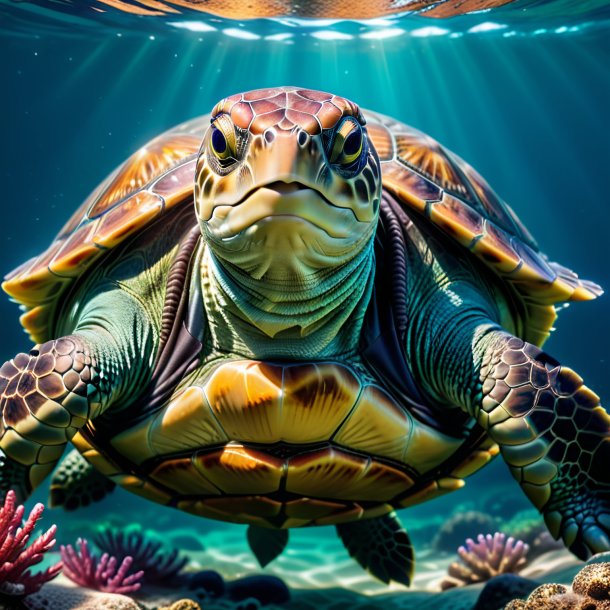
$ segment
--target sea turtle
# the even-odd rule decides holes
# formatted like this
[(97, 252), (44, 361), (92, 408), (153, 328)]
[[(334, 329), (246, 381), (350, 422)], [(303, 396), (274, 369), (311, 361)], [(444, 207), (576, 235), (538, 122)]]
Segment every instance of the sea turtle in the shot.
[(462, 487), (464, 479), (500, 451), (527, 496), (543, 514), (550, 530), (581, 557), (610, 548), (610, 418), (580, 377), (540, 349), (556, 317), (556, 302), (593, 299), (600, 288), (547, 259), (512, 211), (468, 164), (419, 131), (329, 93), (282, 86), (233, 95), (219, 102), (211, 113), (159, 136), (129, 159), (91, 194), (46, 251), (9, 275), (2, 288), (26, 309), (21, 322), (37, 345), (0, 368), (2, 489), (15, 488), (23, 499), (52, 471), (70, 440), (85, 459), (71, 453), (51, 484), (53, 500), (70, 508), (105, 495), (109, 486), (104, 477), (146, 498), (202, 516), (251, 525), (248, 536), (262, 563), (270, 560), (287, 544), (286, 528), (334, 523), (349, 552), (381, 579), (409, 583), (413, 561), (411, 544), (394, 511)]

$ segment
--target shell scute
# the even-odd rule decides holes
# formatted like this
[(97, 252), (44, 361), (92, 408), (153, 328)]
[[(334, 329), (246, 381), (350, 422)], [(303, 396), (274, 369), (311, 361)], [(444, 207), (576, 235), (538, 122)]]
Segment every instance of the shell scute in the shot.
[(394, 140), (388, 128), (380, 123), (371, 121), (367, 123), (367, 132), (378, 154), (380, 161), (388, 161), (394, 159), (395, 151)]
[(485, 221), (484, 218), (469, 206), (457, 198), (446, 193), (444, 193), (440, 202), (431, 203), (429, 216), (435, 224), (445, 227), (445, 231), (451, 233), (463, 246), (470, 247), (474, 239), (482, 235)]
[(97, 246), (112, 248), (137, 231), (140, 227), (149, 223), (162, 213), (164, 204), (163, 199), (145, 190), (134, 195), (110, 211), (100, 219), (98, 225), (92, 235), (92, 242)]
[(428, 203), (440, 201), (442, 197), (442, 189), (426, 178), (414, 172), (406, 171), (406, 167), (396, 163), (382, 165), (383, 179), (383, 184), (394, 192), (401, 199), (409, 202), (412, 207), (421, 213), (425, 213)]
[(129, 159), (97, 200), (91, 206), (87, 214), (89, 218), (95, 218), (103, 214), (114, 205), (130, 194), (147, 185), (151, 180), (188, 156), (199, 151), (200, 139), (194, 136), (186, 135), (165, 137), (161, 136), (139, 150)]
[(476, 254), (485, 262), (496, 269), (498, 272), (507, 274), (515, 272), (521, 262), (518, 254), (512, 246), (510, 235), (495, 225), (489, 220), (485, 218), (483, 235), (474, 244), (471, 250)]
[(65, 242), (49, 263), (48, 268), (50, 272), (56, 275), (64, 277), (73, 277), (78, 275), (82, 270), (88, 266), (89, 259), (100, 253), (100, 248), (95, 245), (92, 241), (92, 237), (97, 225), (97, 221), (80, 226)]

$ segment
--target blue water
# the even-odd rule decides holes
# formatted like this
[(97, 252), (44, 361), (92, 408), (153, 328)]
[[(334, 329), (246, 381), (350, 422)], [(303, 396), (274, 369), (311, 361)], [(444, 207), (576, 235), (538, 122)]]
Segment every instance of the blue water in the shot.
[[(517, 8), (445, 21), (411, 17), (368, 23), (232, 22), (189, 16), (170, 23), (115, 14), (100, 20), (5, 1), (0, 2), (0, 135), (0, 211), (0, 272), (5, 273), (46, 247), (75, 208), (109, 171), (150, 138), (179, 122), (209, 111), (219, 98), (238, 91), (285, 84), (332, 91), (373, 110), (389, 114), (428, 133), (471, 163), (513, 207), (549, 256), (610, 290), (610, 30), (608, 2), (529, 3), (531, 19)], [(610, 398), (610, 296), (592, 302), (575, 304), (560, 313), (556, 331), (547, 344), (548, 351), (577, 371), (608, 405)], [(422, 507), (403, 511), (404, 524), (441, 523), (456, 510), (481, 507), (481, 497), (509, 495), (515, 498), (515, 512), (529, 505), (499, 459), (469, 481), (466, 489)], [(120, 493), (97, 506), (88, 508), (77, 521), (51, 510), (66, 539), (73, 539), (87, 523), (122, 517), (133, 522), (133, 509), (144, 512), (149, 528), (190, 527), (203, 532), (232, 527), (181, 515)], [(30, 347), (19, 325), (17, 306), (0, 298), (0, 362)], [(429, 539), (424, 532), (418, 539), (418, 551), (424, 550)], [(333, 536), (332, 529), (321, 529), (314, 536)], [(380, 31), (401, 29), (401, 34), (379, 35)]]

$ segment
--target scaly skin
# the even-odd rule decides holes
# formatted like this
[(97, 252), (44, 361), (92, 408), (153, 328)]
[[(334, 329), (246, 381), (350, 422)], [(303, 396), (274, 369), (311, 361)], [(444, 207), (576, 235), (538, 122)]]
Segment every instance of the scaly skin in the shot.
[(357, 255), (338, 269), (325, 270), (311, 276), (306, 284), (288, 279), (275, 285), (249, 280), (248, 276), (214, 258), (207, 248), (202, 265), (202, 280), (206, 288), (204, 296), (213, 349), (238, 357), (261, 359), (285, 358), (310, 361), (355, 355), (362, 325), (362, 320), (369, 302), (374, 279), (372, 242)]

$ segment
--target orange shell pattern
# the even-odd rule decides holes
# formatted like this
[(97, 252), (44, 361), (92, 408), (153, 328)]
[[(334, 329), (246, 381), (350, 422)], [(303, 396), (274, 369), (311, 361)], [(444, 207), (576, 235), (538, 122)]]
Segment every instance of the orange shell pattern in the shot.
[[(581, 280), (570, 270), (546, 260), (514, 213), (493, 191), (473, 168), (429, 137), (410, 127), (380, 114), (365, 111), (369, 136), (380, 156), (384, 186), (402, 202), (408, 212), (422, 215), (449, 237), (461, 244), (512, 285), (525, 302), (527, 313), (523, 335), (528, 341), (540, 344), (546, 338), (555, 316), (553, 305), (560, 301), (593, 299), (602, 292), (594, 283)], [(20, 321), (36, 342), (48, 339), (55, 304), (67, 286), (103, 254), (175, 206), (191, 199), (197, 151), (210, 117), (204, 116), (158, 137), (131, 157), (92, 193), (61, 231), (49, 249), (12, 272), (3, 284), (4, 290), (27, 309)], [(288, 130), (296, 125), (313, 134), (333, 127), (343, 115), (361, 116), (358, 107), (344, 98), (322, 92), (285, 87), (253, 91), (228, 97), (216, 106), (213, 113), (226, 112), (239, 127), (259, 134), (271, 125)]]
[(99, 10), (98, 2), (114, 9), (133, 14), (148, 16), (159, 16), (183, 12), (175, 7), (202, 12), (230, 19), (242, 19), (280, 17), (293, 17), (345, 19), (369, 19), (387, 15), (409, 12), (421, 14), (427, 17), (444, 18), (499, 7), (512, 2), (514, 0), (408, 0), (400, 2), (393, 0), (360, 0), (356, 2), (352, 0), (309, 0), (305, 2), (292, 0), (258, 0), (245, 3), (226, 0), (167, 0), (163, 1), (157, 0), (96, 0), (91, 0), (91, 5)]

